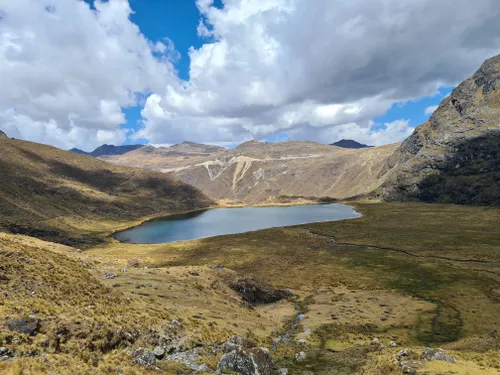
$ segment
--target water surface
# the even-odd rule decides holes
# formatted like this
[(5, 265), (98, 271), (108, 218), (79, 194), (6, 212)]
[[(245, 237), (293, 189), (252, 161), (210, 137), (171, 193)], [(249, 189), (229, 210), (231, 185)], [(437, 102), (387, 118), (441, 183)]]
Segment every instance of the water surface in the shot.
[(122, 242), (140, 244), (154, 244), (196, 239), (220, 235), (241, 233), (275, 227), (296, 225), (314, 222), (330, 221), (360, 217), (359, 213), (349, 206), (340, 204), (330, 204), (326, 205), (313, 205), (269, 207), (219, 208), (179, 215), (174, 215), (145, 223), (134, 228), (115, 234), (115, 238)]

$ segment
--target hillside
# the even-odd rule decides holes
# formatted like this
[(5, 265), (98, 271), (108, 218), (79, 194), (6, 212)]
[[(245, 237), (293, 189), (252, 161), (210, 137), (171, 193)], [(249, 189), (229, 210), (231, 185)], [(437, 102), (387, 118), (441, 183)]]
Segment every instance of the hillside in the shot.
[(398, 146), (397, 144), (356, 150), (336, 147), (309, 142), (296, 142), (268, 143), (249, 141), (231, 150), (219, 149), (187, 152), (172, 150), (175, 148), (157, 149), (146, 147), (118, 157), (108, 157), (103, 159), (121, 165), (142, 166), (170, 173), (187, 183), (197, 187), (214, 199), (238, 201), (253, 204), (275, 199), (280, 196), (302, 196), (344, 198), (359, 195), (371, 191), (379, 186), (380, 182), (377, 177), (386, 161)]
[(453, 90), (452, 94), (444, 100), (428, 121), (416, 129), (414, 133), (403, 143), (389, 160), (381, 175), (387, 181), (379, 191), (380, 196), (388, 200), (403, 201), (418, 200), (428, 202), (440, 202), (483, 205), (500, 204), (500, 55), (486, 61), (476, 73)]
[(122, 155), (110, 156), (102, 156), (100, 159), (119, 165), (148, 168), (164, 172), (166, 172), (187, 166), (204, 162), (208, 158), (216, 157), (227, 150), (221, 147), (201, 144), (190, 142), (183, 142), (183, 143), (167, 147), (161, 147), (145, 146), (134, 151)]
[(87, 231), (105, 231), (124, 223), (144, 217), (178, 211), (190, 210), (209, 206), (212, 202), (198, 190), (163, 174), (149, 170), (118, 167), (88, 156), (82, 156), (45, 145), (0, 137), (0, 170), (2, 174), (0, 181), (0, 227), (5, 230), (30, 234), (36, 236), (64, 242), (71, 241), (64, 236)]

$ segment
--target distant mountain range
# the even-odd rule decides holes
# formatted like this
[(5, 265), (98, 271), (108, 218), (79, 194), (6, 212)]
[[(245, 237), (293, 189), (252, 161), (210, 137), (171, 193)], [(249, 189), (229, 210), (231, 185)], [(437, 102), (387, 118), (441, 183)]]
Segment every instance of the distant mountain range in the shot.
[(89, 153), (76, 148), (71, 149), (70, 152), (81, 155), (87, 155), (95, 157), (110, 155), (122, 155), (129, 152), (136, 150), (145, 146), (143, 145), (130, 145), (120, 146), (108, 145), (106, 144), (99, 147), (93, 151)]
[(370, 146), (363, 144), (362, 144), (356, 141), (347, 139), (343, 139), (339, 141), (332, 144), (330, 145), (343, 148), (354, 149), (358, 149), (372, 147), (374, 146)]

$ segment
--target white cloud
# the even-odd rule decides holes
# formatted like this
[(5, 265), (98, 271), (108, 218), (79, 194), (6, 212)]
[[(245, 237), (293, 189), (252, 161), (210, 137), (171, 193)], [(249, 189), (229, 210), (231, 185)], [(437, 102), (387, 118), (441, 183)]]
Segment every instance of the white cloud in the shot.
[(52, 144), (65, 148), (76, 146), (89, 149), (103, 143), (121, 143), (125, 138), (125, 132), (118, 127), (126, 121), (122, 108), (136, 104), (136, 94), (150, 91), (162, 91), (168, 82), (177, 80), (170, 60), (175, 56), (173, 44), (167, 40), (153, 44), (142, 36), (137, 26), (129, 21), (131, 10), (126, 0), (95, 1), (95, 12), (84, 1), (70, 0), (8, 0), (1, 3), (2, 17), (0, 21), (0, 75), (2, 79), (2, 89), (0, 93), (0, 127), (11, 136)]
[(425, 115), (432, 115), (438, 107), (438, 105), (433, 105), (435, 106), (430, 106), (425, 109)]
[(179, 80), (172, 64), (180, 57), (172, 41), (167, 38), (154, 43), (146, 39), (129, 19), (131, 10), (127, 0), (96, 1), (94, 12), (84, 2), (77, 0), (52, 0), (50, 13), (44, 8), (50, 3), (40, 0), (3, 0), (0, 27), (0, 74), (3, 86), (10, 89), (0, 91), (0, 128), (15, 136), (67, 147), (78, 146), (90, 149), (106, 138), (108, 143), (119, 143), (127, 134), (118, 126), (125, 121), (122, 107), (142, 104), (143, 128), (131, 136), (155, 144), (174, 144), (187, 140), (217, 144), (228, 144), (254, 138), (261, 139), (278, 134), (286, 134), (292, 139), (306, 139), (327, 142), (335, 141), (340, 135), (372, 144), (381, 144), (400, 140), (412, 131), (407, 121), (403, 120), (381, 126), (373, 124), (372, 119), (383, 114), (395, 103), (435, 94), (439, 87), (455, 85), (476, 70), (483, 60), (500, 52), (499, 8), (495, 0), (415, 0), (404, 2), (397, 0), (224, 0), (224, 9), (215, 8), (212, 0), (196, 0), (202, 16), (196, 31), (205, 42), (200, 48), (190, 48), (190, 80)]
[(197, 4), (203, 16), (198, 27), (198, 34), (208, 39), (202, 47), (190, 50), (190, 80), (181, 85), (170, 85), (162, 92), (157, 92), (161, 100), (154, 103), (164, 111), (148, 112), (140, 136), (158, 142), (177, 142), (183, 137), (198, 141), (238, 141), (248, 137), (260, 139), (280, 133), (300, 134), (304, 139), (323, 140), (319, 135), (338, 133), (342, 129), (349, 129), (353, 138), (367, 137), (377, 143), (400, 140), (401, 132), (390, 126), (382, 133), (370, 131), (370, 120), (386, 112), (394, 103), (435, 94), (441, 86), (455, 85), (476, 70), (484, 59), (500, 52), (500, 29), (497, 25), (500, 9), (493, 0), (480, 0), (473, 3), (467, 0), (417, 0), (402, 3), (398, 0), (317, 0), (313, 2), (302, 0), (225, 0), (223, 9), (216, 8), (211, 0), (198, 0)]

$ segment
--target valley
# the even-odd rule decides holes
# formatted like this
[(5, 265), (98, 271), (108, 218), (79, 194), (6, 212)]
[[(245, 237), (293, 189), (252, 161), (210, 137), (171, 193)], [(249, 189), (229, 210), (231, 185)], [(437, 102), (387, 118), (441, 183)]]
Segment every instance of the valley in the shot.
[[(500, 60), (499, 56), (486, 61), (479, 70), (445, 98), (433, 115), (404, 142), (371, 148), (345, 141), (351, 148), (302, 141), (269, 143), (250, 141), (231, 149), (186, 142), (169, 147), (104, 145), (95, 156), (15, 139), (0, 131), (0, 373), (11, 375), (68, 374), (184, 374), (303, 375), (498, 374), (500, 370), (500, 261), (499, 154), (498, 149)], [(257, 231), (209, 237), (169, 243), (137, 244), (117, 242), (113, 234), (151, 220), (185, 214), (193, 216), (213, 208), (260, 206), (309, 204), (344, 203), (363, 215), (344, 220), (275, 227)], [(244, 224), (244, 214), (230, 218), (236, 224)]]

